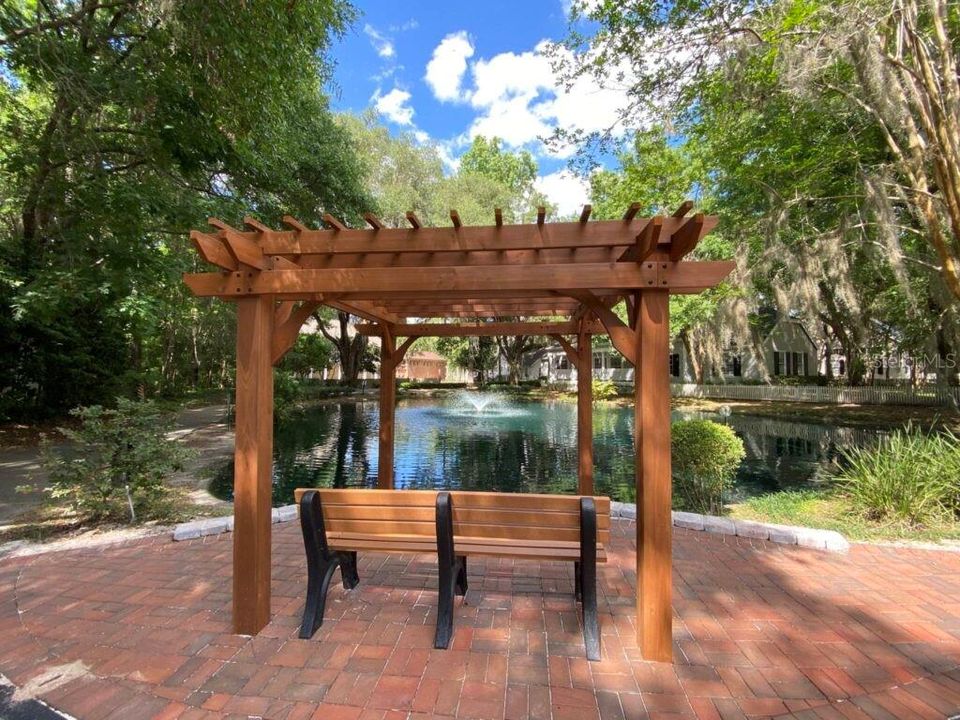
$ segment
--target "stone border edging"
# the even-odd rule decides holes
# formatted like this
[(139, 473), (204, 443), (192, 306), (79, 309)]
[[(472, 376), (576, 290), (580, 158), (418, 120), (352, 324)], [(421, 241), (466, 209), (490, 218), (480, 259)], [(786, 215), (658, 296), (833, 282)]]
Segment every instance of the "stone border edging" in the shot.
[[(677, 511), (672, 511), (673, 526), (725, 535), (765, 540), (781, 544), (811, 548), (833, 552), (844, 553), (849, 550), (850, 544), (842, 535), (834, 531), (765, 523)], [(222, 534), (233, 530), (234, 519), (231, 515), (197, 520), (180, 524), (173, 528), (173, 541), (181, 541)], [(611, 502), (611, 517), (636, 520), (636, 504)], [(295, 520), (298, 516), (297, 505), (289, 505), (272, 509), (272, 522), (277, 523)]]
[[(173, 531), (173, 541), (180, 541), (220, 534), (233, 531), (234, 520), (233, 515), (201, 519), (175, 525)], [(286, 522), (297, 519), (298, 515), (297, 505), (289, 505), (272, 509), (272, 523)]]
[[(839, 533), (834, 531), (751, 521), (679, 511), (672, 511), (672, 524), (677, 527), (726, 535), (765, 540), (781, 544), (798, 546), (846, 554), (851, 544)], [(632, 503), (611, 502), (611, 517), (636, 520), (636, 505)]]

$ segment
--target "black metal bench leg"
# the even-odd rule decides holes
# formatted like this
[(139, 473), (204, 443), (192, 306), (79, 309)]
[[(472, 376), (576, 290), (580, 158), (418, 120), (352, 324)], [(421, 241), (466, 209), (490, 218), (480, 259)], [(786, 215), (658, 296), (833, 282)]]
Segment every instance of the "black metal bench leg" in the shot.
[(348, 590), (356, 587), (359, 583), (359, 578), (357, 566), (357, 551), (350, 552), (340, 552), (341, 560), (340, 564), (343, 587)]
[(458, 556), (457, 558), (458, 570), (456, 578), (456, 594), (464, 597), (468, 589), (467, 572), (467, 565), (466, 556)]
[(330, 552), (327, 544), (319, 494), (315, 491), (309, 491), (301, 497), (300, 514), (307, 564), (308, 578), (306, 599), (299, 637), (305, 639), (312, 637), (318, 627), (322, 625), (327, 591), (333, 574), (343, 559), (341, 553)]
[(574, 566), (575, 578), (574, 576), (575, 588), (575, 600), (579, 603), (582, 599), (582, 586), (581, 565), (579, 561), (575, 561)]
[(579, 573), (581, 589), (583, 630), (587, 658), (592, 661), (601, 660), (599, 623), (597, 609), (596, 576), (596, 537), (597, 525), (595, 504), (592, 498), (584, 497), (581, 501), (581, 531), (580, 535), (581, 551), (579, 566)]
[[(453, 633), (454, 596), (461, 587), (466, 590), (466, 573), (464, 560), (455, 556), (453, 536), (452, 503), (449, 493), (443, 491), (437, 495), (436, 516), (438, 559), (438, 611), (434, 646), (437, 650), (449, 648)], [(461, 586), (461, 575), (463, 582)]]

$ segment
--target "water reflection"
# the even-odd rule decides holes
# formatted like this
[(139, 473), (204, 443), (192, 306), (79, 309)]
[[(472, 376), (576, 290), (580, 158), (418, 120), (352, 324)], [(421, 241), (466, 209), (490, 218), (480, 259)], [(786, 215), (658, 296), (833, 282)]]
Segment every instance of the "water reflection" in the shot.
[[(495, 413), (463, 413), (461, 400), (417, 399), (400, 402), (396, 414), (395, 485), (404, 488), (439, 488), (525, 492), (574, 493), (577, 484), (576, 405), (566, 402), (525, 402)], [(378, 407), (376, 402), (345, 402), (320, 405), (286, 422), (275, 434), (274, 505), (289, 504), (295, 487), (373, 487), (377, 480)], [(744, 439), (747, 454), (728, 502), (784, 488), (809, 486), (817, 481), (819, 470), (836, 457), (841, 447), (872, 444), (879, 436), (879, 431), (768, 419), (745, 415), (724, 417), (674, 411), (674, 419), (697, 416), (726, 422)], [(596, 491), (622, 501), (635, 501), (632, 409), (597, 404), (594, 411), (595, 481)], [(216, 477), (211, 488), (218, 497), (230, 498), (232, 491), (232, 464)]]

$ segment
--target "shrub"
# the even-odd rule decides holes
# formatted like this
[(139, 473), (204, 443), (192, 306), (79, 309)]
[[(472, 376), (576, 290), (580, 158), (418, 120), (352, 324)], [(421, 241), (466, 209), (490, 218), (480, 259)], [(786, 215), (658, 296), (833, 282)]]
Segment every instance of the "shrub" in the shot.
[(609, 400), (617, 397), (618, 393), (615, 382), (607, 380), (600, 380), (594, 379), (592, 382), (592, 396), (594, 400)]
[(722, 492), (730, 486), (745, 455), (743, 442), (728, 426), (707, 420), (685, 420), (672, 424), (672, 442), (671, 446), (674, 488), (682, 506), (686, 509), (701, 513), (718, 514), (722, 512)]
[(173, 424), (172, 415), (162, 413), (154, 403), (119, 399), (116, 410), (93, 406), (78, 408), (70, 412), (81, 421), (78, 429), (61, 428), (61, 432), (72, 442), (72, 446), (57, 452), (49, 446), (44, 448), (43, 465), (51, 480), (50, 496), (54, 498), (65, 498), (80, 517), (89, 520), (140, 521), (168, 517), (172, 509), (164, 479), (169, 472), (182, 468), (190, 452), (177, 442), (166, 437)]
[(303, 387), (300, 381), (293, 372), (280, 369), (274, 371), (274, 418), (276, 422), (287, 418), (295, 412), (304, 394)]
[(960, 512), (960, 438), (951, 432), (925, 432), (909, 427), (884, 438), (873, 448), (847, 448), (842, 453), (843, 461), (837, 477), (856, 511), (871, 520), (901, 522), (916, 526), (944, 520), (954, 520)]

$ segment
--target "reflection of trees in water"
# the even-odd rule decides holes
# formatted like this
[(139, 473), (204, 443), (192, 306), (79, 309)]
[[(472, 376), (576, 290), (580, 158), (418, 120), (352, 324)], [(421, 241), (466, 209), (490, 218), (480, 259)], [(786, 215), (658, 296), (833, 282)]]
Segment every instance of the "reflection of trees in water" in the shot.
[(633, 431), (633, 412), (631, 407), (627, 409), (601, 405), (594, 405), (594, 478), (595, 492), (600, 495), (608, 495), (622, 502), (636, 502), (636, 486), (634, 473), (635, 463)]
[[(575, 493), (578, 466), (575, 407), (572, 403), (523, 403), (523, 413), (485, 420), (447, 415), (441, 401), (405, 401), (396, 436), (396, 487), (469, 489), (514, 492)], [(274, 504), (289, 504), (296, 487), (362, 487), (376, 484), (377, 403), (345, 402), (318, 406), (285, 422), (275, 433)], [(744, 440), (749, 454), (740, 471), (732, 499), (810, 483), (844, 446), (873, 444), (882, 433), (875, 431), (768, 419), (740, 415), (726, 421)], [(596, 492), (622, 501), (635, 502), (633, 408), (597, 404), (594, 408), (594, 475)], [(232, 497), (232, 463), (213, 482), (210, 489), (219, 497)]]
[(275, 505), (289, 503), (294, 490), (299, 487), (360, 487), (368, 485), (370, 463), (367, 454), (367, 441), (369, 434), (369, 413), (366, 405), (359, 403), (340, 403), (320, 406), (289, 420), (275, 440), (273, 497)]
[(439, 487), (451, 489), (499, 491), (506, 492), (571, 492), (576, 485), (575, 474), (571, 475), (567, 448), (559, 447), (547, 441), (544, 437), (520, 430), (471, 434), (443, 431), (437, 432), (436, 450), (429, 467), (416, 479), (410, 478), (410, 487)]

